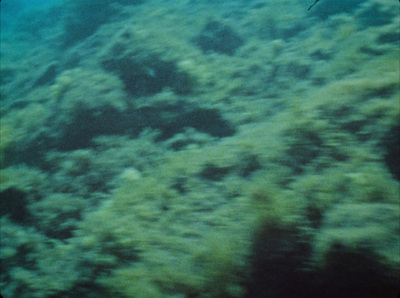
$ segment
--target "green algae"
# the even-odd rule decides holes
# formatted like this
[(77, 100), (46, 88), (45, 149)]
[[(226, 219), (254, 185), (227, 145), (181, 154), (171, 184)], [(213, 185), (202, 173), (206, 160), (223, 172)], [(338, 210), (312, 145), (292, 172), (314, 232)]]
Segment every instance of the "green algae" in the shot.
[[(288, 297), (292, 293), (317, 294), (323, 297), (356, 297), (359, 293), (390, 294), (398, 289), (398, 225), (399, 183), (396, 164), (399, 110), (398, 65), (395, 38), (389, 33), (398, 30), (394, 4), (384, 0), (370, 0), (351, 8), (343, 6), (339, 14), (334, 10), (323, 11), (324, 0), (307, 13), (307, 7), (295, 1), (245, 4), (240, 10), (226, 4), (195, 1), (167, 2), (153, 0), (129, 7), (122, 0), (111, 10), (116, 12), (111, 18), (102, 11), (96, 16), (78, 8), (95, 4), (74, 2), (64, 18), (65, 27), (55, 26), (49, 37), (34, 43), (29, 39), (23, 41), (4, 36), (5, 49), (15, 48), (14, 52), (1, 57), (8, 69), (2, 83), (1, 156), (1, 291), (4, 296), (35, 297), (66, 296), (101, 297)], [(210, 21), (241, 37), (243, 43), (233, 51), (205, 51), (193, 41)], [(95, 27), (80, 36), (73, 28), (96, 17)], [(375, 13), (386, 18), (385, 22), (371, 23), (366, 17)], [(51, 76), (41, 80), (51, 64), (58, 70)], [(67, 35), (68, 47), (52, 47), (54, 41), (65, 45)], [(26, 43), (33, 49), (20, 50)]]

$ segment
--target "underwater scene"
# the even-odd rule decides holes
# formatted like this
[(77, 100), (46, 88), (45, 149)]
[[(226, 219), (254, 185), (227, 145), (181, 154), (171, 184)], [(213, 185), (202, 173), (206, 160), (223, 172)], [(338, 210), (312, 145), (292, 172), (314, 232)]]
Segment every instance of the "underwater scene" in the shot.
[(400, 106), (399, 57), (400, 3), (396, 0), (2, 0), (1, 5), (1, 121), (0, 248), (1, 270), (0, 292), (4, 298), (106, 298), (110, 297), (165, 298), (393, 298), (398, 296), (400, 285)]

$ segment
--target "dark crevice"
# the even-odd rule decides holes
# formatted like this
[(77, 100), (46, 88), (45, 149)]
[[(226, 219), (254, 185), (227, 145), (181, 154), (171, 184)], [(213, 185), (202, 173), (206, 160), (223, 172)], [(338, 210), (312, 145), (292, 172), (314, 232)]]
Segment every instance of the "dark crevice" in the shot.
[(27, 207), (28, 203), (27, 198), (27, 194), (20, 190), (13, 188), (8, 188), (0, 193), (0, 216), (7, 215), (11, 218), (10, 219), (19, 224), (25, 224), (30, 221), (31, 215)]
[(54, 82), (56, 77), (58, 73), (58, 68), (56, 64), (50, 64), (38, 78), (35, 82), (34, 81), (32, 88), (37, 87), (42, 85), (51, 84)]
[(136, 109), (131, 109), (125, 112), (119, 112), (115, 110), (91, 111), (87, 110), (83, 110), (76, 114), (73, 121), (63, 124), (60, 128), (60, 134), (59, 141), (55, 145), (59, 150), (66, 151), (92, 147), (92, 139), (97, 136), (104, 135), (123, 135), (127, 134), (132, 137), (136, 137), (146, 128), (150, 128), (161, 131), (157, 141), (163, 141), (168, 139), (190, 127), (215, 137), (226, 137), (234, 134), (235, 130), (231, 124), (222, 117), (218, 110), (186, 107), (182, 104), (178, 104), (161, 108), (151, 107), (144, 107)]
[(232, 167), (219, 167), (213, 164), (206, 164), (204, 168), (200, 174), (201, 177), (205, 179), (215, 181), (219, 181), (223, 179), (232, 169)]
[(105, 70), (115, 73), (123, 82), (127, 91), (135, 97), (142, 96), (153, 95), (159, 93), (165, 88), (170, 88), (177, 94), (188, 94), (192, 91), (194, 84), (194, 80), (186, 73), (182, 71), (172, 62), (163, 61), (156, 57), (138, 57), (122, 56), (124, 57), (104, 60), (102, 64)]
[(233, 55), (237, 48), (241, 47), (244, 43), (243, 39), (228, 26), (219, 22), (215, 21), (209, 21), (205, 26), (198, 36), (193, 39), (193, 43), (197, 45), (205, 54), (215, 52), (222, 54)]
[(385, 151), (384, 156), (384, 161), (387, 167), (394, 178), (400, 181), (400, 124), (392, 127), (383, 139), (382, 144), (384, 151)]

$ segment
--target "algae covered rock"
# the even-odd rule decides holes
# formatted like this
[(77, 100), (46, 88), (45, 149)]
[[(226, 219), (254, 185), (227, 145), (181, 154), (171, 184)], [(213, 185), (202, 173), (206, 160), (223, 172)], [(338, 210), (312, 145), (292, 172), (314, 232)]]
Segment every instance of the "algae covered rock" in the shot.
[(400, 211), (398, 206), (390, 204), (366, 203), (362, 204), (346, 204), (338, 205), (327, 212), (320, 234), (316, 238), (314, 256), (320, 281), (323, 297), (395, 297), (399, 289), (399, 274), (400, 254), (398, 248), (398, 244), (400, 240), (399, 221)]
[(107, 71), (117, 75), (123, 83), (126, 91), (135, 97), (153, 95), (162, 92), (163, 89), (170, 88), (174, 93), (182, 95), (186, 94), (190, 94), (195, 86), (195, 81), (193, 77), (182, 68), (176, 60), (165, 57), (165, 53), (160, 54), (149, 48), (143, 47), (142, 42), (138, 37), (136, 32), (132, 32), (128, 30), (121, 30), (123, 31), (115, 36), (100, 58), (100, 62), (103, 68)]
[(98, 70), (86, 70), (79, 68), (67, 70), (59, 75), (51, 88), (56, 101), (55, 106), (55, 120), (57, 131), (60, 140), (57, 146), (67, 150), (87, 147), (93, 137), (100, 134), (106, 134), (115, 133), (121, 130), (121, 114), (127, 107), (127, 98), (123, 90), (122, 84), (118, 78), (110, 74), (105, 73)]

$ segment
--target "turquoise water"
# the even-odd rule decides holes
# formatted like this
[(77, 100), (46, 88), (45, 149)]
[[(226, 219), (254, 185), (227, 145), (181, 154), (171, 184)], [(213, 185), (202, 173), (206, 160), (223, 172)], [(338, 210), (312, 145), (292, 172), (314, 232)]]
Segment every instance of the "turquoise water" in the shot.
[(399, 290), (400, 246), (400, 178), (399, 3), (394, 0), (337, 1), (329, 0), (311, 1), (295, 0), (273, 1), (150, 0), (22, 1), (3, 0), (1, 4), (0, 235), (1, 278), (0, 291), (3, 297), (260, 297), (396, 297)]

